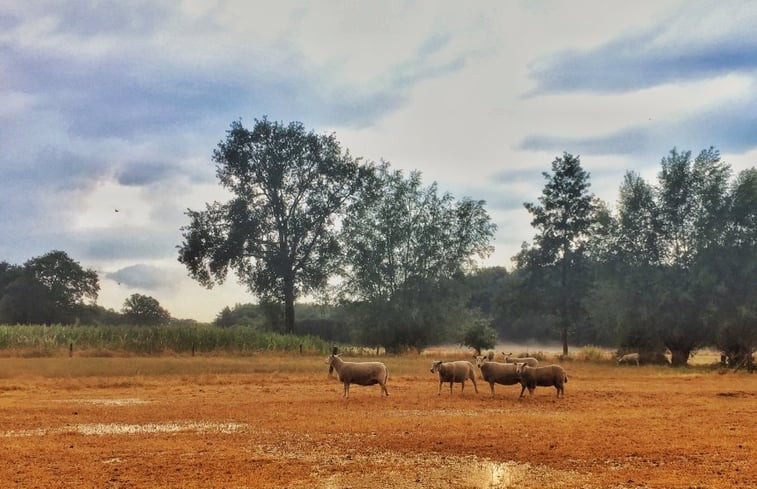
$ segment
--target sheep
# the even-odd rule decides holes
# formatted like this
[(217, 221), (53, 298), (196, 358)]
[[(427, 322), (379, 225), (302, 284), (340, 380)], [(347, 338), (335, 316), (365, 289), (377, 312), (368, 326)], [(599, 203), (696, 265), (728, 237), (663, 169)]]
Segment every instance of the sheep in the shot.
[(514, 385), (518, 383), (519, 379), (516, 373), (516, 365), (489, 361), (486, 356), (476, 356), (476, 364), (481, 371), (482, 376), (485, 381), (489, 383), (492, 397), (494, 396), (494, 384), (510, 385)]
[(638, 367), (640, 365), (639, 358), (639, 353), (632, 353), (619, 356), (617, 360), (618, 365), (635, 363)]
[(452, 392), (453, 383), (457, 382), (461, 383), (461, 395), (464, 390), (465, 381), (469, 379), (473, 382), (475, 392), (478, 393), (473, 365), (467, 361), (460, 361), (450, 362), (434, 361), (431, 367), (431, 373), (439, 373), (439, 396), (441, 393), (441, 387), (444, 382), (449, 382), (450, 395)]
[(516, 372), (522, 387), (521, 392), (519, 397), (522, 397), (526, 388), (528, 388), (531, 397), (536, 386), (555, 386), (557, 393), (557, 397), (564, 397), (564, 384), (568, 382), (568, 378), (563, 368), (558, 365), (552, 365), (540, 367), (531, 367), (524, 363), (518, 363), (516, 366)]
[(326, 362), (329, 366), (329, 375), (331, 375), (332, 370), (336, 370), (339, 380), (343, 383), (344, 387), (343, 398), (349, 398), (349, 384), (355, 384), (364, 386), (380, 384), (381, 388), (381, 394), (389, 396), (386, 386), (388, 375), (388, 369), (382, 362), (345, 362), (334, 352), (328, 357)]
[(506, 354), (502, 352), (505, 357), (505, 363), (526, 363), (529, 367), (534, 367), (538, 366), (538, 359), (531, 357), (513, 357), (511, 352)]

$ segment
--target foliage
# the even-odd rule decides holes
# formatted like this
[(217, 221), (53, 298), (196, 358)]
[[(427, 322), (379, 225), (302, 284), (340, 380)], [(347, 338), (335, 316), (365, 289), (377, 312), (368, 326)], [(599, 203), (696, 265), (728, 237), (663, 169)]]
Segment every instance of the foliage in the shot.
[(0, 325), (0, 349), (35, 350), (48, 354), (52, 354), (73, 344), (74, 350), (96, 350), (145, 354), (206, 352), (253, 353), (259, 351), (299, 351), (301, 344), (304, 351), (326, 353), (330, 347), (324, 340), (308, 336), (299, 336), (259, 331), (243, 326), (225, 328), (203, 325), (177, 327), (169, 325), (153, 326), (55, 325), (46, 326), (34, 325)]
[(96, 272), (90, 269), (83, 269), (79, 263), (72, 259), (64, 251), (51, 251), (41, 256), (30, 259), (22, 267), (0, 262), (0, 321), (11, 323), (51, 323), (56, 322), (71, 323), (79, 320), (85, 307), (84, 298), (95, 301), (100, 289)]
[(337, 267), (340, 250), (335, 231), (335, 223), (344, 206), (361, 188), (363, 170), (348, 152), (343, 152), (334, 136), (307, 133), (300, 122), (285, 125), (264, 119), (256, 121), (251, 131), (238, 122), (232, 123), (226, 139), (219, 144), (213, 155), (220, 184), (234, 196), (229, 202), (207, 204), (204, 211), (187, 211), (191, 224), (182, 228), (184, 240), (179, 250), (179, 261), (186, 265), (192, 277), (207, 287), (225, 280), (228, 270), (232, 269), (249, 289), (264, 301), (284, 305), (285, 331), (294, 330), (294, 302), (299, 295), (322, 289)]
[(594, 215), (593, 197), (588, 191), (589, 175), (581, 166), (579, 157), (566, 153), (552, 161), (552, 175), (544, 171), (543, 175), (547, 181), (539, 198), (539, 204), (525, 203), (525, 207), (533, 218), (531, 224), (538, 232), (531, 247), (524, 247), (517, 258), (517, 263), (530, 290), (538, 294), (537, 307), (546, 312), (554, 314), (560, 319), (559, 325), (563, 347), (563, 355), (568, 355), (568, 335), (580, 320), (582, 313), (582, 300), (589, 286), (588, 267), (586, 256), (586, 243)]
[(165, 325), (169, 323), (171, 319), (170, 313), (160, 306), (159, 302), (155, 298), (141, 294), (135, 293), (125, 300), (122, 311), (125, 319), (127, 323), (136, 325), (145, 326)]
[(463, 273), (473, 267), (475, 257), (482, 257), (491, 252), (490, 241), (496, 228), (484, 208), (484, 202), (467, 199), (457, 201), (448, 193), (439, 196), (435, 183), (426, 188), (422, 185), (420, 173), (412, 172), (407, 177), (400, 171), (392, 171), (386, 162), (374, 168), (361, 197), (350, 206), (343, 223), (343, 238), (345, 250), (343, 297), (354, 303), (354, 310), (364, 327), (364, 339), (368, 344), (385, 346), (388, 350), (419, 349), (445, 336), (446, 332), (464, 312), (466, 299), (462, 279)]
[(479, 318), (473, 320), (463, 329), (460, 341), (461, 344), (472, 348), (476, 351), (476, 355), (481, 355), (482, 349), (493, 349), (498, 339), (496, 330), (492, 326), (490, 321)]

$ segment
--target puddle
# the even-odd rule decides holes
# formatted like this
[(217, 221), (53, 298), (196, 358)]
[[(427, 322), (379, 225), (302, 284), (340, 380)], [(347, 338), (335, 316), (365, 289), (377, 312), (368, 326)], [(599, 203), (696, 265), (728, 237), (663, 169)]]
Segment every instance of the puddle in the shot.
[(487, 489), (492, 488), (502, 489), (521, 486), (527, 472), (528, 464), (521, 464), (514, 462), (506, 462), (502, 463), (496, 462), (491, 462), (485, 465), (482, 471), (480, 487)]
[(59, 400), (55, 402), (90, 404), (93, 405), (118, 406), (137, 405), (150, 403), (150, 401), (137, 398), (122, 398), (120, 399), (75, 399)]
[(104, 423), (76, 424), (58, 428), (22, 430), (0, 432), (0, 437), (7, 437), (42, 436), (63, 433), (76, 433), (84, 435), (121, 435), (168, 433), (188, 432), (207, 433), (211, 432), (228, 434), (240, 431), (247, 426), (246, 424), (229, 422), (225, 423), (211, 422), (194, 422), (176, 423), (170, 422), (165, 423), (130, 424)]

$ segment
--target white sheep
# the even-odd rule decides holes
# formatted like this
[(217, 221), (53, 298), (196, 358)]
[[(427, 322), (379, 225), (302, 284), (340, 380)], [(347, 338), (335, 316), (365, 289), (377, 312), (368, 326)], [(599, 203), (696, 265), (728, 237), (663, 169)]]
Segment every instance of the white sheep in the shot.
[(450, 395), (452, 392), (453, 383), (461, 383), (461, 395), (464, 390), (465, 381), (469, 379), (472, 381), (476, 393), (478, 393), (473, 365), (467, 361), (458, 361), (450, 362), (434, 361), (431, 367), (431, 373), (439, 373), (439, 396), (441, 393), (441, 387), (444, 382), (449, 382)]
[(531, 357), (513, 357), (513, 353), (506, 353), (502, 352), (505, 357), (505, 363), (526, 363), (529, 367), (534, 367), (538, 366), (538, 359)]
[(635, 363), (638, 367), (640, 364), (639, 357), (639, 353), (629, 353), (618, 357), (617, 361), (618, 365)]
[(522, 386), (521, 392), (519, 397), (522, 397), (526, 388), (528, 388), (531, 397), (536, 386), (554, 386), (557, 391), (557, 398), (564, 396), (564, 384), (568, 382), (568, 378), (563, 368), (558, 365), (552, 365), (540, 367), (531, 367), (523, 363), (518, 363), (516, 366), (517, 375)]
[(336, 370), (339, 380), (343, 383), (344, 387), (343, 397), (349, 398), (349, 384), (355, 384), (364, 386), (380, 384), (382, 395), (389, 395), (386, 387), (386, 383), (388, 378), (388, 369), (382, 362), (344, 362), (337, 354), (333, 353), (327, 359), (326, 363), (329, 365), (329, 374), (331, 374), (332, 370)]
[(491, 396), (494, 396), (494, 384), (509, 385), (514, 385), (519, 382), (519, 378), (516, 372), (516, 365), (489, 361), (487, 356), (476, 356), (476, 364), (481, 371), (482, 376), (485, 381), (489, 383), (491, 392)]

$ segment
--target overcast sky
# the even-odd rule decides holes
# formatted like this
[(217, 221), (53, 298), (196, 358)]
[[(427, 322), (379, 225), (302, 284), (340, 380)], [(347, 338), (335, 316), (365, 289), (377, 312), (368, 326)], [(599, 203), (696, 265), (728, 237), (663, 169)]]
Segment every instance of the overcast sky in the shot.
[(613, 206), (624, 173), (632, 169), (653, 182), (661, 159), (672, 147), (695, 152), (714, 145), (736, 172), (757, 163), (757, 4), (749, 1), (496, 1), (276, 2), (188, 0), (186, 1), (5, 1), (0, 8), (0, 259), (18, 264), (52, 250), (63, 250), (85, 267), (98, 270), (102, 290), (97, 303), (119, 310), (125, 298), (136, 292), (153, 296), (175, 316), (209, 321), (225, 306), (254, 300), (231, 276), (225, 285), (208, 291), (190, 280), (176, 257), (186, 208), (201, 209), (205, 202), (223, 199), (210, 155), (235, 119), (249, 126), (263, 116), (286, 123), (297, 120), (318, 133), (334, 133), (344, 148), (368, 161), (388, 160), (394, 168), (422, 171), (425, 184), (437, 181), (442, 191), (483, 200), (498, 227), (494, 255), (483, 264), (509, 266), (521, 243), (534, 237), (523, 203), (537, 201), (552, 160), (565, 151), (578, 155), (591, 177), (591, 191)]

